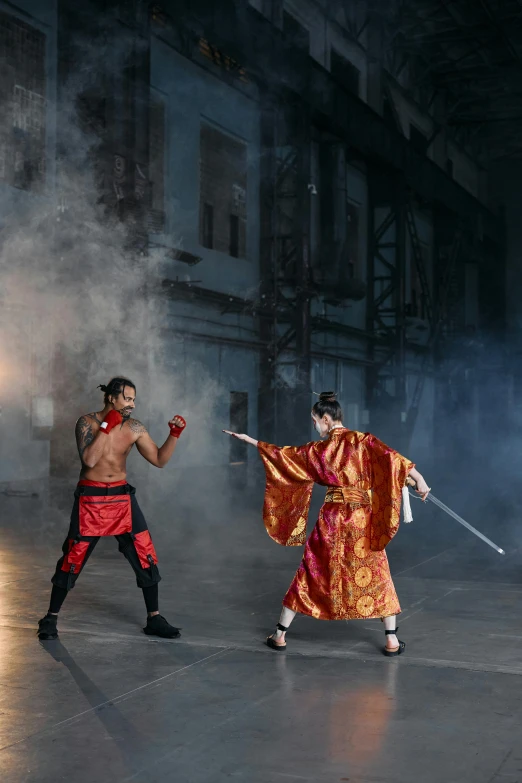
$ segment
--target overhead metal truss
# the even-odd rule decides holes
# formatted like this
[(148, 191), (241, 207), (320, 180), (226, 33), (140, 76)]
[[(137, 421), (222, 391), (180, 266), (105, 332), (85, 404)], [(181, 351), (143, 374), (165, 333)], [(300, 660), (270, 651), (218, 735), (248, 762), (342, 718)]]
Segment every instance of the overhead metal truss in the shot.
[(444, 94), (447, 98), (445, 122), (458, 140), (486, 159), (522, 154), (522, 135), (518, 127), (522, 114), (522, 7), (519, 0), (463, 0), (457, 3), (449, 0), (396, 0), (385, 4), (370, 0), (366, 5), (369, 16), (378, 21), (383, 32), (382, 51), (386, 53), (384, 64), (394, 78), (399, 79), (407, 68), (409, 86), (420, 102), (430, 101), (429, 95), (435, 93)]

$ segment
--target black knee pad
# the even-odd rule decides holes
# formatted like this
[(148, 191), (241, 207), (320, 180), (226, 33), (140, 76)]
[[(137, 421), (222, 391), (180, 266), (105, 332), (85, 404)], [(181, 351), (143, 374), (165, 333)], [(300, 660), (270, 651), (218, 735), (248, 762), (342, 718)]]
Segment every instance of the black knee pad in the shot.
[(77, 579), (80, 574), (74, 574), (61, 570), (61, 567), (58, 567), (56, 571), (51, 580), (52, 584), (56, 586), (60, 587), (68, 591), (74, 588)]
[(136, 571), (136, 583), (139, 588), (149, 587), (159, 583), (161, 580), (161, 576), (157, 567), (158, 566), (154, 566), (150, 569), (141, 569), (140, 572)]
[(134, 537), (130, 534), (123, 534), (118, 537), (119, 550), (126, 558), (136, 574), (136, 580), (138, 588), (148, 587), (159, 583), (161, 579), (157, 565), (152, 560), (149, 567), (145, 568), (142, 565), (137, 551)]

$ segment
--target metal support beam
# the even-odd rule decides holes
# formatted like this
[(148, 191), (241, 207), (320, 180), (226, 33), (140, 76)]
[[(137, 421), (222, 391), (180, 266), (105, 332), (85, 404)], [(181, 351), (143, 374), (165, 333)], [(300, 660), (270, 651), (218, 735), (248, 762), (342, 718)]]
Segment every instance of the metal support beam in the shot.
[(423, 357), (415, 385), (406, 421), (407, 439), (410, 443), (413, 434), (419, 411), (426, 380), (431, 367), (434, 363), (439, 339), (444, 328), (446, 316), (446, 310), (451, 290), (451, 282), (454, 278), (454, 273), (457, 265), (462, 243), (462, 231), (458, 228), (453, 235), (453, 240), (450, 245), (442, 246), (438, 243), (437, 248), (436, 268), (439, 272), (437, 306), (426, 352)]
[(433, 329), (434, 314), (431, 290), (426, 271), (421, 249), (413, 208), (410, 199), (406, 204), (406, 217), (411, 245), (412, 253), (421, 287), (421, 295), (423, 303), (423, 310), (424, 310), (431, 329)]
[[(286, 101), (266, 105), (262, 112), (261, 231), (261, 267), (263, 311), (260, 315), (260, 339), (266, 346), (261, 352), (259, 411), (260, 426), (270, 439), (299, 437), (299, 429), (308, 419), (307, 415), (310, 401), (311, 345), (312, 322), (311, 318), (310, 229), (310, 124), (306, 103), (289, 94)], [(285, 351), (290, 352), (292, 360), (281, 363)], [(286, 311), (281, 319), (281, 308)], [(287, 327), (281, 334), (281, 326)]]
[(261, 300), (271, 312), (264, 317), (260, 317), (259, 332), (262, 347), (260, 351), (260, 384), (258, 398), (258, 409), (259, 429), (267, 440), (275, 441), (277, 418), (277, 402), (275, 394), (276, 377), (277, 313), (277, 303), (278, 289), (276, 257), (276, 215), (277, 203), (276, 199), (277, 179), (276, 153), (277, 145), (276, 135), (278, 114), (277, 108), (267, 99), (261, 110), (260, 206), (260, 258)]
[[(311, 177), (311, 155), (310, 122), (307, 104), (301, 104), (293, 110), (295, 124), (292, 135), (297, 140), (299, 155), (296, 181), (297, 193), (293, 232), (297, 263), (296, 274), (296, 385), (298, 400), (297, 421), (309, 422), (307, 415), (310, 407), (311, 385), (311, 361), (310, 357), (312, 328), (311, 319), (311, 295), (310, 232), (310, 193), (308, 187)], [(306, 433), (310, 432), (308, 426)]]
[(368, 268), (367, 330), (384, 339), (386, 347), (378, 352), (374, 341), (368, 341), (367, 358), (374, 365), (367, 370), (367, 402), (373, 431), (382, 432), (395, 443), (402, 444), (402, 438), (406, 407), (406, 333), (405, 310), (406, 222), (407, 207), (405, 181), (394, 182), (373, 171), (369, 173), (369, 219)]

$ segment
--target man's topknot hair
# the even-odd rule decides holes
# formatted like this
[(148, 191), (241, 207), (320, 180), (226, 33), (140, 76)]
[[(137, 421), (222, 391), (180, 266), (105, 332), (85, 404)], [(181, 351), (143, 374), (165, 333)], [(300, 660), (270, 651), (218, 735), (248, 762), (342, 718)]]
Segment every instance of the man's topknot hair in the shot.
[(132, 387), (136, 392), (136, 386), (130, 379), (122, 377), (116, 377), (111, 379), (107, 385), (99, 385), (98, 387), (104, 394), (104, 403), (107, 404), (110, 397), (116, 397), (121, 393), (122, 393), (125, 387)]

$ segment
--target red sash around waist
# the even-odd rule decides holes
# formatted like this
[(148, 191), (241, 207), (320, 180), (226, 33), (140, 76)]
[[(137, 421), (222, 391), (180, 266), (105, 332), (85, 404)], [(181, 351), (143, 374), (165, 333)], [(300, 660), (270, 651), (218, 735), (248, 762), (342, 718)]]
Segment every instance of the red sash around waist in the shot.
[(371, 496), (369, 491), (348, 487), (335, 487), (328, 487), (325, 499), (325, 503), (341, 503), (362, 506), (367, 506), (371, 505)]
[(127, 484), (127, 480), (122, 480), (115, 482), (101, 482), (84, 479), (82, 479), (78, 482), (78, 486), (108, 487), (121, 486)]

